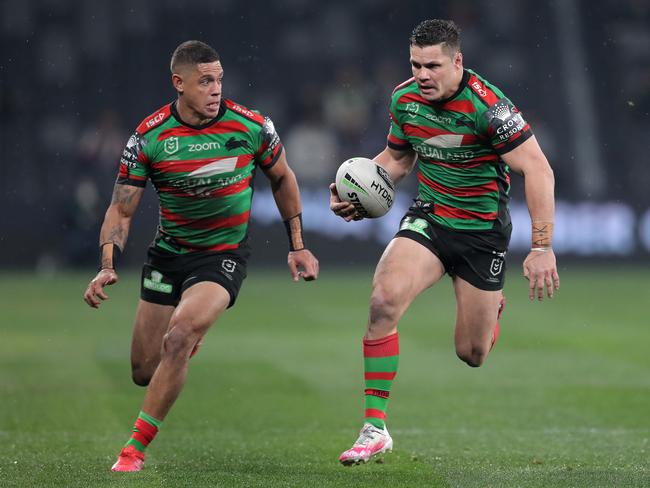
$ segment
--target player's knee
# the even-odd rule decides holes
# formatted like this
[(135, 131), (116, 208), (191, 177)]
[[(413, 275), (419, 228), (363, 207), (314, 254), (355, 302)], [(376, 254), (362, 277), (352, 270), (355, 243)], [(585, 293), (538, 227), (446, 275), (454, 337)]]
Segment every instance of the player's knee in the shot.
[(189, 353), (200, 337), (200, 334), (196, 332), (196, 329), (190, 321), (180, 321), (171, 325), (170, 329), (163, 338), (163, 354), (174, 356), (189, 355)]
[(466, 346), (456, 347), (456, 353), (459, 359), (466, 363), (469, 367), (480, 367), (484, 362), (488, 354), (489, 350), (481, 346), (466, 345)]
[(373, 288), (370, 301), (370, 321), (371, 325), (384, 321), (395, 321), (398, 317), (398, 301), (395, 293), (388, 287), (377, 283)]

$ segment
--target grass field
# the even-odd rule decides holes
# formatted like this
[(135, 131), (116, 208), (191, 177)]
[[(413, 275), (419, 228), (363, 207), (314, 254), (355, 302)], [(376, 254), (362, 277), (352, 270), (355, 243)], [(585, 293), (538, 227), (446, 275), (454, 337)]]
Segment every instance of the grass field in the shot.
[(0, 279), (0, 487), (184, 486), (339, 487), (650, 487), (650, 268), (633, 270), (564, 270), (561, 292), (551, 302), (528, 303), (524, 280), (512, 274), (507, 285), (508, 307), (502, 323), (500, 341), (484, 367), (472, 370), (455, 358), (452, 334), (454, 307), (449, 280), (421, 296), (401, 323), (401, 363), (389, 410), (389, 424), (396, 448), (383, 462), (350, 468), (339, 467), (336, 457), (353, 442), (361, 423), (362, 363), (360, 353), (370, 282), (370, 269), (358, 273), (324, 270), (318, 283), (296, 285), (283, 273), (252, 269), (238, 303), (208, 335), (200, 354), (192, 360), (187, 386), (148, 451), (145, 471), (133, 474), (113, 474), (108, 469), (128, 436), (144, 392), (131, 383), (128, 359), (131, 323), (137, 298), (137, 276), (125, 275), (101, 311), (91, 310), (80, 300), (88, 276), (65, 275), (50, 279), (5, 273)]

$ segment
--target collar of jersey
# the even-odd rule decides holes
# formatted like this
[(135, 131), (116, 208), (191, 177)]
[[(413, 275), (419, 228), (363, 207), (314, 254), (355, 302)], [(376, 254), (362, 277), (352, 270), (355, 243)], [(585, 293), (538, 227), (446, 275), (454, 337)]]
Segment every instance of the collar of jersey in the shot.
[(200, 130), (209, 127), (217, 122), (224, 114), (226, 110), (225, 104), (222, 98), (217, 115), (211, 120), (207, 123), (199, 126), (190, 124), (183, 121), (180, 116), (177, 110), (176, 105), (177, 101), (173, 101), (170, 105), (170, 110), (173, 117), (182, 125), (196, 130)]
[(470, 75), (468, 71), (464, 69), (463, 72), (463, 76), (459, 85), (458, 89), (449, 97), (442, 100), (438, 100), (430, 103), (434, 105), (442, 105), (452, 100), (458, 96), (464, 89), (467, 85)]

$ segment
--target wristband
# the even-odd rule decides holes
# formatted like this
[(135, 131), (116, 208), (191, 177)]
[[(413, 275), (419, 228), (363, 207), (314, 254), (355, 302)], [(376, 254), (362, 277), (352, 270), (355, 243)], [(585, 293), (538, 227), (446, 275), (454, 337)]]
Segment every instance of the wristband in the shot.
[(552, 250), (552, 248), (550, 247), (534, 247), (529, 251), (534, 252), (548, 252)]
[(295, 216), (285, 220), (282, 222), (284, 223), (289, 241), (289, 247), (290, 251), (297, 251), (305, 249), (304, 241), (302, 231), (302, 214), (300, 213)]
[(105, 269), (111, 269), (116, 270), (117, 262), (121, 255), (121, 249), (117, 245), (112, 242), (108, 242), (100, 245), (100, 265), (99, 263), (98, 271)]

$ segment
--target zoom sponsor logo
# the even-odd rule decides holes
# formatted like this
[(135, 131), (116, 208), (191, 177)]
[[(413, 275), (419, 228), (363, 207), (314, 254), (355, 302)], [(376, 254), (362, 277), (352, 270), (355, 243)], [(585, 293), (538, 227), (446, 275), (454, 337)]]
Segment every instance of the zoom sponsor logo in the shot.
[(220, 143), (216, 142), (204, 142), (206, 143), (201, 143), (189, 144), (189, 152), (195, 152), (211, 150), (216, 149), (220, 149), (221, 147)]

